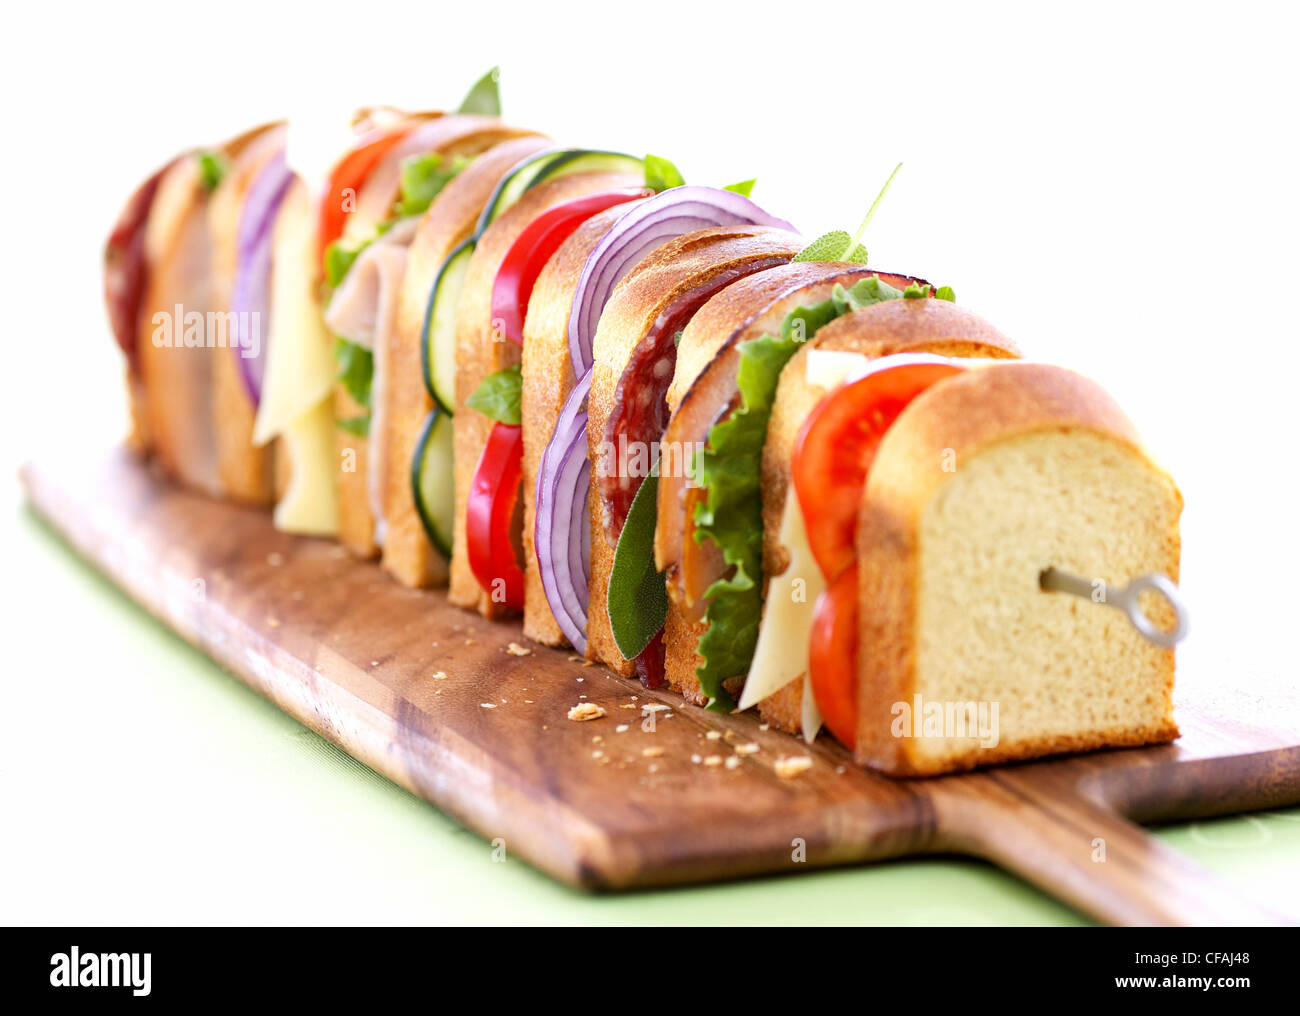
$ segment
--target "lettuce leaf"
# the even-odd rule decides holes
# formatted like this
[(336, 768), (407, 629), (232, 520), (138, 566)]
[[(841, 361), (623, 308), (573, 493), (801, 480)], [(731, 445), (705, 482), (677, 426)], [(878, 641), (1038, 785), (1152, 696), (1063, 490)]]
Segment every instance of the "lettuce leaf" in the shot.
[(393, 213), (398, 219), (420, 214), (424, 212), (447, 184), (472, 161), (462, 156), (446, 157), (435, 152), (408, 157), (401, 165), (401, 192)]
[(367, 436), (369, 429), (374, 361), (370, 350), (342, 338), (338, 338), (335, 351), (336, 361), (339, 367), (338, 380), (355, 402), (363, 408), (364, 412), (356, 417), (336, 420), (338, 427), (355, 436)]
[(836, 286), (829, 300), (792, 310), (782, 323), (779, 334), (768, 334), (740, 345), (737, 383), (740, 405), (714, 425), (694, 465), (696, 482), (707, 491), (694, 516), (696, 541), (713, 540), (732, 571), (707, 589), (706, 629), (696, 649), (704, 661), (695, 671), (703, 692), (710, 697), (709, 710), (729, 711), (735, 706), (721, 682), (748, 671), (757, 640), (762, 608), (762, 548), (761, 455), (780, 373), (799, 346), (829, 322), (849, 312), (887, 300), (903, 298), (904, 292), (871, 275), (850, 287)]

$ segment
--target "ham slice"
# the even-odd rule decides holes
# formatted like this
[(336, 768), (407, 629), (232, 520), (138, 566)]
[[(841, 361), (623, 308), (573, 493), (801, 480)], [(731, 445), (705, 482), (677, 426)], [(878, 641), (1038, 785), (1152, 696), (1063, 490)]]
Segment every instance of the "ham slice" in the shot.
[(331, 332), (371, 351), (375, 359), (371, 392), (371, 419), (367, 444), (369, 468), (366, 476), (368, 499), (376, 527), (375, 543), (382, 546), (385, 527), (383, 505), (388, 465), (386, 451), (384, 414), (387, 400), (382, 389), (388, 371), (383, 361), (389, 347), (389, 338), (395, 326), (399, 295), (408, 257), (408, 249), (416, 231), (419, 218), (413, 217), (399, 222), (363, 250), (332, 297), (323, 317)]

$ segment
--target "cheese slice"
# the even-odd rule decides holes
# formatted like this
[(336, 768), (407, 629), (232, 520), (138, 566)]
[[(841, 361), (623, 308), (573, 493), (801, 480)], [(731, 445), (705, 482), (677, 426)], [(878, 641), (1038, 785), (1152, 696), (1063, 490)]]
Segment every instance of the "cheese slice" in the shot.
[(789, 552), (789, 564), (785, 571), (770, 578), (754, 656), (739, 704), (741, 710), (751, 707), (805, 674), (807, 670), (814, 607), (818, 597), (825, 588), (825, 582), (812, 554), (798, 500), (792, 484), (787, 496), (779, 539)]
[(262, 446), (277, 436), (286, 434), (297, 419), (309, 412), (331, 393), (335, 374), (330, 341), (316, 296), (317, 270), (315, 251), (315, 229), (306, 187), (296, 180), (286, 194), (274, 229), (272, 257), (273, 266), (266, 354), (267, 360), (261, 397), (253, 434), (254, 444)]
[(807, 743), (812, 744), (816, 739), (823, 724), (823, 719), (816, 701), (812, 683), (805, 675), (802, 693), (801, 708), (801, 728), (803, 737)]
[(871, 362), (865, 354), (850, 351), (809, 348), (806, 355), (805, 378), (809, 385), (828, 390), (836, 388), (853, 374), (861, 370)]
[(274, 511), (273, 523), (282, 531), (320, 536), (335, 536), (338, 530), (338, 501), (334, 464), (336, 460), (335, 421), (331, 403), (326, 399), (294, 421), (282, 435), (282, 447), (289, 458), (289, 483)]
[(253, 433), (253, 444), (262, 446), (279, 436), (290, 464), (290, 485), (275, 510), (274, 521), (279, 530), (329, 536), (337, 532), (337, 495), (334, 468), (336, 454), (331, 403), (335, 369), (331, 354), (331, 340), (323, 321), (317, 297), (316, 229), (307, 187), (297, 179), (285, 196), (275, 225), (272, 246), (273, 265), (266, 350), (267, 360), (260, 402)]

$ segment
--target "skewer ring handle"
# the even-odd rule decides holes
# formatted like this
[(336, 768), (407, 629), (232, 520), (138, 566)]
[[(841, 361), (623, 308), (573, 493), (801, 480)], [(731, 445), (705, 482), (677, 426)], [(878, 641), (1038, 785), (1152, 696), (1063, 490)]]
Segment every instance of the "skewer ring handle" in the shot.
[[(1177, 587), (1165, 574), (1153, 573), (1136, 577), (1121, 591), (1112, 594), (1111, 603), (1123, 610), (1135, 629), (1147, 640), (1164, 648), (1172, 648), (1187, 635), (1189, 628), (1188, 611), (1180, 599)], [(1174, 611), (1175, 623), (1173, 629), (1166, 631), (1156, 624), (1142, 609), (1139, 600), (1143, 591), (1152, 591), (1163, 597)]]

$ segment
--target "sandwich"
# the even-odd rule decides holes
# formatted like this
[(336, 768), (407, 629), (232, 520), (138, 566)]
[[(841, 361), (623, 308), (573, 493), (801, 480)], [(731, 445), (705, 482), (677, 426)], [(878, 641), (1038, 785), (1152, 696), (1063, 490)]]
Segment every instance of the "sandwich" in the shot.
[[(749, 183), (722, 189), (688, 185), (666, 159), (556, 146), (542, 134), (503, 125), (492, 72), (454, 114), (364, 110), (320, 174), (291, 126), (268, 123), (214, 150), (186, 153), (153, 174), (126, 203), (107, 246), (105, 289), (114, 334), (126, 357), (132, 444), (188, 488), (273, 508), (279, 529), (336, 538), (411, 588), (447, 584), (448, 601), (492, 618), (521, 614), (524, 634), (719, 712), (756, 708), (764, 722), (813, 742), (824, 729), (864, 765), (895, 776), (925, 776), (1067, 751), (1159, 743), (1178, 736), (1172, 710), (1174, 644), (1186, 628), (1177, 592), (1182, 496), (1099, 385), (1063, 368), (1023, 361), (1014, 342), (923, 278), (870, 268), (858, 235), (835, 231), (810, 243), (748, 199)], [(1127, 582), (1138, 608), (1126, 621), (1103, 594)]]
[[(522, 332), (522, 417), (525, 581), (523, 626), (527, 636), (549, 645), (570, 645), (586, 653), (591, 551), (589, 527), (591, 463), (588, 438), (588, 395), (591, 388), (596, 336), (607, 303), (625, 279), (654, 251), (684, 236), (710, 227), (788, 227), (747, 199), (750, 182), (722, 189), (687, 185), (671, 164), (650, 155), (647, 159), (647, 196), (619, 204), (584, 220), (545, 264), (532, 291)], [(762, 265), (710, 238), (696, 257), (703, 285), (711, 250), (716, 254), (725, 282)]]

